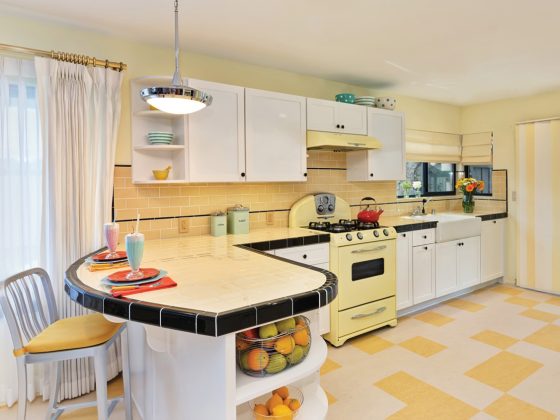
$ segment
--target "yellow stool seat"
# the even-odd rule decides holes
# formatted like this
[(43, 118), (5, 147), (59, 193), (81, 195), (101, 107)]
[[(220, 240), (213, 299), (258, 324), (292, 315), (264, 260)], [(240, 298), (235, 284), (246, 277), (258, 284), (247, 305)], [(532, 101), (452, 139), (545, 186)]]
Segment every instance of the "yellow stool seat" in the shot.
[(14, 353), (17, 356), (28, 353), (42, 353), (76, 349), (95, 346), (104, 343), (113, 337), (123, 324), (109, 322), (102, 314), (96, 313), (75, 317), (67, 318), (56, 321), (45, 329), (26, 344), (23, 348), (15, 350)]

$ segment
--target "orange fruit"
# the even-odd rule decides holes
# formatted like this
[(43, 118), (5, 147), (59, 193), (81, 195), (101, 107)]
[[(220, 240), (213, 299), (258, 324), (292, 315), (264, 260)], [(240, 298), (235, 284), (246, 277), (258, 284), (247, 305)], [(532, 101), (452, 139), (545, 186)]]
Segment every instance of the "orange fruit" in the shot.
[(297, 345), (306, 346), (309, 344), (309, 334), (306, 328), (301, 328), (296, 331), (293, 335), (294, 340)]
[(293, 337), (289, 335), (282, 337), (277, 340), (274, 346), (274, 349), (278, 352), (284, 355), (286, 355), (290, 354), (293, 350), (295, 346), (295, 342)]
[(248, 349), (250, 346), (250, 344), (246, 341), (240, 338), (236, 338), (236, 346), (237, 350), (242, 351)]
[(287, 399), (289, 396), (289, 391), (287, 387), (285, 386), (284, 386), (272, 391), (272, 395), (273, 394), (277, 393), (282, 399)]
[(301, 405), (300, 401), (296, 399), (292, 399), (289, 404), (289, 408), (293, 411), (297, 411), (301, 406)]
[(271, 413), (272, 413), (274, 408), (279, 405), (283, 405), (283, 401), (282, 399), (279, 395), (275, 393), (267, 400), (266, 405), (266, 406)]
[(261, 349), (256, 348), (249, 351), (247, 355), (247, 365), (250, 370), (256, 371), (260, 371), (266, 368), (269, 361), (269, 357), (267, 352)]
[(261, 342), (262, 349), (263, 348), (270, 348), (270, 349), (274, 348), (276, 341), (277, 340), (270, 339), (269, 340), (265, 340)]
[(275, 420), (291, 420), (293, 419), (293, 415), (292, 410), (288, 407), (282, 404), (274, 407), (272, 411), (272, 415), (275, 416)]
[(287, 397), (286, 399), (285, 397), (283, 404), (289, 407), (289, 405), (292, 400), (291, 398)]
[(256, 404), (254, 408), (254, 413), (257, 420), (262, 420), (266, 419), (269, 415), (269, 412), (266, 406), (262, 404)]

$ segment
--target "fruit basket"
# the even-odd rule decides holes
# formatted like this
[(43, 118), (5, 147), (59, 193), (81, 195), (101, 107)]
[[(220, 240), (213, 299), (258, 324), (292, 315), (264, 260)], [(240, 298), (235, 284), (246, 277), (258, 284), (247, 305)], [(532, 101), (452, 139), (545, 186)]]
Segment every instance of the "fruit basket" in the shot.
[(251, 376), (261, 377), (276, 374), (302, 362), (309, 352), (311, 344), (311, 336), (309, 326), (309, 319), (303, 316), (296, 316), (265, 325), (238, 333), (236, 337), (237, 363), (243, 372)]
[(300, 389), (292, 386), (284, 386), (275, 390), (270, 394), (264, 395), (249, 402), (253, 415), (256, 420), (291, 420), (295, 418), (299, 410), (303, 404), (304, 399), (303, 394)]

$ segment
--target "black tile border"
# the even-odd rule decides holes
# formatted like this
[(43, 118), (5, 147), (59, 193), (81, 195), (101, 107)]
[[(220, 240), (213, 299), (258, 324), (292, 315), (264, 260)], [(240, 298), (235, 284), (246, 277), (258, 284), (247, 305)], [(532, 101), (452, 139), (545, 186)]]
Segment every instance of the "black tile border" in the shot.
[(509, 217), (507, 212), (501, 212), (503, 213), (490, 214), (484, 215), (480, 215), (476, 217), (482, 218), (481, 219), (482, 221), (495, 220)]
[(322, 286), (309, 292), (238, 308), (234, 310), (218, 313), (154, 304), (131, 298), (114, 298), (108, 293), (91, 288), (80, 281), (77, 271), (87, 257), (94, 255), (103, 249), (98, 250), (74, 262), (66, 271), (65, 284), (65, 291), (72, 300), (89, 309), (109, 315), (132, 321), (209, 336), (220, 336), (325, 306), (334, 300), (338, 291), (337, 279), (334, 274), (326, 270), (293, 261), (263, 252), (269, 250), (329, 242), (330, 234), (316, 234), (314, 235), (285, 239), (244, 244), (234, 246), (291, 264), (322, 273), (326, 280)]

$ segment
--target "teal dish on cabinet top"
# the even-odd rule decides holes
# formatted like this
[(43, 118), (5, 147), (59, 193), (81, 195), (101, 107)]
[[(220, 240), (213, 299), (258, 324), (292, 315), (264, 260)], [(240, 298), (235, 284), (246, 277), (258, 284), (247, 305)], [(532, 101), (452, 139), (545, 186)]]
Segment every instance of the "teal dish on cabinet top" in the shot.
[(340, 93), (335, 96), (336, 101), (340, 102), (349, 103), (353, 104), (355, 100), (355, 95), (351, 93)]

